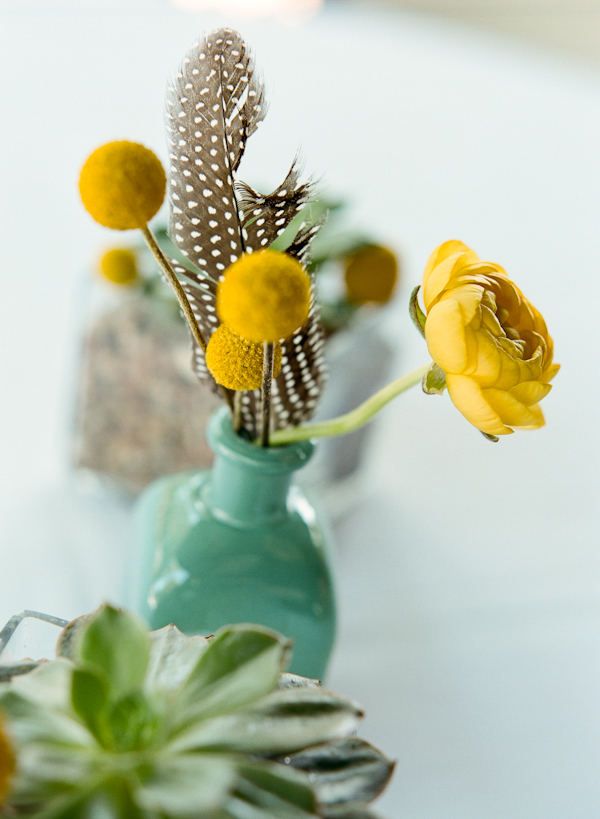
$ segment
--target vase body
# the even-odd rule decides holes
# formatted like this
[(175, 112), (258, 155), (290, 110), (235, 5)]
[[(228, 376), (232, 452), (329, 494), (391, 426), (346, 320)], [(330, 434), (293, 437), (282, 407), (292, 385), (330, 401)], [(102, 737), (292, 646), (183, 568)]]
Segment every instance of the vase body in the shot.
[(220, 409), (209, 422), (208, 439), (216, 459), (210, 471), (184, 473), (160, 479), (146, 490), (138, 503), (137, 524), (140, 551), (136, 568), (136, 608), (154, 629), (174, 622), (184, 633), (210, 633), (227, 623), (257, 623), (275, 629), (294, 641), (292, 669), (297, 674), (323, 679), (335, 637), (335, 604), (326, 531), (308, 500), (292, 483), (292, 474), (308, 462), (314, 445), (307, 442), (279, 448), (262, 449), (234, 434), (228, 411)]

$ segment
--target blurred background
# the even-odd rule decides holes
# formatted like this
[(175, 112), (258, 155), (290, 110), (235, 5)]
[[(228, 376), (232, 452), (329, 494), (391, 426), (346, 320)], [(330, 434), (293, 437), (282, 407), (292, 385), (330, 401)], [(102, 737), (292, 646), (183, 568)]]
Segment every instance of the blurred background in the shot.
[(461, 239), (506, 267), (547, 318), (563, 368), (544, 407), (548, 426), (538, 433), (515, 435), (492, 447), (443, 398), (427, 397), (416, 390), (388, 408), (373, 429), (358, 476), (335, 509), (341, 633), (329, 683), (361, 701), (368, 713), (364, 734), (398, 760), (396, 776), (380, 807), (387, 819), (592, 819), (600, 802), (600, 629), (598, 355), (599, 280), (600, 4), (597, 0), (330, 0), (0, 0), (2, 295), (0, 299), (0, 622), (26, 607), (68, 618), (120, 594), (130, 543), (130, 496), (84, 481), (72, 468), (72, 454), (88, 331), (100, 301), (112, 298), (94, 279), (95, 259), (116, 240), (86, 217), (77, 198), (77, 175), (88, 152), (106, 139), (141, 140), (164, 158), (163, 100), (166, 81), (197, 34), (226, 22), (238, 27), (253, 46), (267, 83), (271, 111), (247, 151), (242, 175), (256, 185), (275, 187), (300, 148), (307, 173), (321, 179), (328, 196), (348, 200), (347, 224), (398, 251), (402, 277), (396, 297), (372, 326), (394, 349), (389, 372), (399, 374), (426, 360), (425, 346), (408, 321), (406, 303), (432, 248), (449, 237)]

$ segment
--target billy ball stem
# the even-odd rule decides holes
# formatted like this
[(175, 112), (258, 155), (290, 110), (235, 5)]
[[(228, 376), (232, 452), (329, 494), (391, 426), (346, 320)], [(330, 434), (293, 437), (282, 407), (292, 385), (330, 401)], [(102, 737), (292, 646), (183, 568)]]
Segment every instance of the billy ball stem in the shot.
[(233, 427), (235, 432), (240, 432), (242, 425), (242, 392), (236, 391), (233, 398)]
[(170, 264), (160, 248), (154, 236), (146, 224), (141, 230), (148, 246), (158, 264), (174, 291), (185, 318), (189, 326), (195, 340), (202, 350), (206, 352), (206, 342), (203, 337), (186, 294)]
[(261, 403), (262, 418), (261, 435), (261, 445), (268, 448), (270, 441), (271, 394), (274, 365), (274, 344), (271, 342), (263, 342), (263, 379), (261, 393), (262, 402)]
[[(158, 244), (147, 224), (140, 228), (146, 242), (155, 259), (175, 293), (180, 307), (194, 339), (198, 346), (206, 353), (206, 343), (194, 314), (187, 296), (173, 269)], [(233, 413), (233, 400), (229, 391), (225, 390), (220, 390)]]

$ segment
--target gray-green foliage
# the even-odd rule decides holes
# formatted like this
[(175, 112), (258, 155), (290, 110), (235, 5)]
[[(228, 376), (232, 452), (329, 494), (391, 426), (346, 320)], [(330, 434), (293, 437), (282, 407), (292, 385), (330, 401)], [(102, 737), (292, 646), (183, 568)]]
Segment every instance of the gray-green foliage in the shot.
[(210, 639), (185, 636), (172, 626), (150, 634), (133, 615), (106, 605), (59, 641), (60, 657), (0, 685), (0, 708), (5, 714), (17, 752), (18, 770), (8, 809), (16, 814), (51, 819), (158, 819), (204, 817), (227, 819), (307, 819), (311, 817), (371, 817), (367, 805), (386, 787), (393, 765), (378, 751), (353, 735), (362, 712), (355, 704), (306, 679), (284, 674), (290, 647), (279, 634), (254, 626), (227, 626)]

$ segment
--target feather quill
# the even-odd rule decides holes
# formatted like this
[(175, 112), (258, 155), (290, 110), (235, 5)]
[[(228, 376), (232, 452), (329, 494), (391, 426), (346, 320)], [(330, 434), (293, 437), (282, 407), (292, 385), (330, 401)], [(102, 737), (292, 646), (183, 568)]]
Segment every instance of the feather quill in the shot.
[[(186, 56), (167, 93), (167, 124), (169, 148), (169, 168), (170, 238), (187, 260), (185, 266), (174, 261), (175, 271), (185, 290), (204, 337), (207, 341), (219, 324), (216, 308), (216, 292), (219, 279), (227, 267), (245, 253), (269, 247), (310, 199), (313, 185), (299, 180), (297, 164), (293, 164), (284, 181), (270, 194), (261, 194), (236, 177), (248, 141), (266, 115), (264, 86), (257, 74), (250, 49), (239, 34), (229, 29), (220, 29), (196, 43)], [(282, 372), (273, 385), (273, 425), (278, 428), (297, 424), (313, 415), (324, 379), (321, 332), (313, 293), (313, 305), (306, 325), (284, 342)], [(304, 263), (312, 240), (320, 225), (302, 225), (287, 252)], [(244, 393), (242, 400), (242, 417), (245, 426), (252, 435), (257, 434), (259, 393)], [(198, 378), (214, 383), (206, 367), (203, 350), (193, 343), (192, 366)]]

